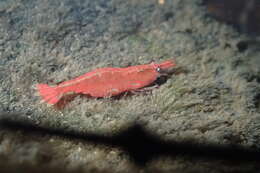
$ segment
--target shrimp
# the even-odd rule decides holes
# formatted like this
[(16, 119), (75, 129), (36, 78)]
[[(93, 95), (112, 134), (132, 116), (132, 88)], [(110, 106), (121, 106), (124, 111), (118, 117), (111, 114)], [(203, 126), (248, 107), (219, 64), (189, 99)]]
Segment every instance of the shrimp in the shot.
[(50, 86), (47, 84), (37, 84), (36, 88), (43, 101), (51, 105), (55, 105), (60, 101), (62, 97), (70, 93), (87, 95), (96, 98), (103, 98), (115, 96), (119, 95), (126, 92), (135, 91), (150, 85), (167, 70), (175, 66), (175, 62), (172, 60), (168, 60), (161, 63), (157, 64), (153, 62), (149, 64), (139, 65), (122, 68), (115, 68), (109, 67), (96, 69), (92, 71), (86, 73), (80, 76), (70, 80), (62, 82), (55, 86)]

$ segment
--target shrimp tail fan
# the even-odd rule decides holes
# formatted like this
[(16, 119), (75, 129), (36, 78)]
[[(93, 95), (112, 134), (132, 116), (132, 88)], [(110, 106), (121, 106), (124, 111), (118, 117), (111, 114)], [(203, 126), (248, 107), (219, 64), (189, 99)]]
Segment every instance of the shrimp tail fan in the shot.
[(53, 105), (59, 102), (60, 98), (60, 93), (58, 92), (56, 86), (52, 87), (46, 84), (38, 84), (36, 87), (38, 91), (40, 96), (42, 97), (43, 101), (48, 103), (49, 104)]

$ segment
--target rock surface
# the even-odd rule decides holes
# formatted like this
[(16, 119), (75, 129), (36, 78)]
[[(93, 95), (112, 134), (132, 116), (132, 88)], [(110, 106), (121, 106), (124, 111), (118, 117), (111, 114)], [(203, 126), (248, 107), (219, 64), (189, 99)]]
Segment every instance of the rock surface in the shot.
[[(207, 14), (204, 4), (199, 0), (191, 0), (155, 1), (155, 0), (104, 0), (86, 1), (56, 0), (0, 0), (0, 118), (17, 123), (17, 126), (21, 128), (11, 129), (6, 125), (0, 128), (0, 165), (4, 172), (16, 172), (18, 168), (24, 172), (40, 172), (43, 168), (55, 172), (60, 170), (69, 172), (257, 172), (260, 168), (259, 157), (251, 162), (244, 162), (243, 157), (234, 164), (234, 158), (229, 160), (222, 156), (220, 159), (199, 158), (192, 149), (193, 142), (202, 146), (214, 144), (215, 147), (226, 146), (232, 151), (232, 147), (239, 146), (249, 149), (260, 149), (260, 51), (256, 40), (253, 41), (249, 36), (238, 32), (230, 26), (219, 22)], [(172, 76), (167, 82), (148, 94), (134, 95), (120, 99), (90, 99), (77, 97), (61, 111), (40, 103), (40, 98), (36, 96), (33, 86), (38, 83), (53, 84), (67, 80), (99, 67), (120, 66), (121, 67), (147, 63), (153, 60), (159, 62), (175, 56), (178, 66), (184, 67), (188, 72)], [(135, 148), (153, 152), (156, 149), (144, 142), (139, 144), (139, 140), (149, 139), (142, 135), (148, 133), (161, 138), (157, 140), (174, 141), (180, 144), (189, 142), (191, 150), (184, 155), (155, 155), (140, 167), (140, 161), (147, 161), (131, 155), (131, 152), (124, 150), (127, 137), (132, 140), (127, 142), (137, 144)], [(139, 128), (133, 133), (127, 130), (140, 125), (145, 132)], [(18, 126), (19, 123), (26, 124), (29, 123), (30, 128)], [(136, 150), (137, 156), (142, 156), (142, 150)], [(120, 143), (111, 142), (111, 135)], [(164, 146), (157, 143), (153, 147)], [(239, 157), (240, 153), (233, 153)]]

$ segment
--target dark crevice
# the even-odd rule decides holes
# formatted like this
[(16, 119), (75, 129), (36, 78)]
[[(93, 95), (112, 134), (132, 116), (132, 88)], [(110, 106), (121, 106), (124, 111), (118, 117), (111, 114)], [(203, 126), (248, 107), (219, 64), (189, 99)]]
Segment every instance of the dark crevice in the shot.
[(182, 157), (187, 156), (191, 158), (201, 159), (205, 159), (207, 161), (221, 160), (228, 161), (232, 163), (236, 162), (239, 164), (246, 162), (260, 162), (260, 151), (258, 150), (240, 146), (236, 144), (232, 145), (208, 144), (199, 144), (194, 141), (180, 142), (173, 140), (168, 140), (166, 141), (155, 135), (147, 131), (139, 124), (134, 125), (128, 129), (117, 134), (113, 136), (105, 136), (97, 134), (91, 133), (83, 133), (72, 131), (65, 131), (62, 129), (54, 129), (43, 127), (30, 123), (26, 120), (20, 121), (16, 119), (10, 119), (10, 116), (3, 116), (0, 120), (0, 129), (6, 129), (15, 131), (17, 130), (22, 131), (28, 135), (51, 135), (64, 137), (70, 140), (79, 140), (93, 143), (98, 144), (106, 145), (112, 147), (118, 147), (122, 149), (128, 153), (130, 157), (133, 162), (140, 166), (145, 166), (147, 162), (162, 156), (167, 156), (175, 158), (178, 156)]
[(260, 92), (256, 94), (254, 98), (254, 105), (258, 112), (260, 112)]
[(167, 12), (164, 14), (164, 18), (166, 22), (167, 21), (174, 17), (174, 14), (171, 12)]
[(208, 0), (204, 0), (204, 4), (205, 4), (210, 15), (221, 21), (225, 22), (225, 23), (233, 25), (238, 31), (246, 33), (253, 36), (255, 35), (259, 35), (260, 33), (260, 26), (259, 22), (260, 16), (259, 14), (260, 2), (256, 0)]
[(247, 50), (248, 47), (248, 43), (245, 41), (239, 41), (241, 42), (237, 43), (236, 47), (237, 46), (239, 52), (245, 52), (243, 51)]

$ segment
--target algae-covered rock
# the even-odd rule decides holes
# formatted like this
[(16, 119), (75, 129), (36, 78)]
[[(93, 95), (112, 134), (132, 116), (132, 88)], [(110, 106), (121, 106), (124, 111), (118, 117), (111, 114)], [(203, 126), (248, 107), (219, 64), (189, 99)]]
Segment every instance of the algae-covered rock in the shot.
[[(224, 156), (217, 159), (197, 158), (191, 150), (185, 156), (163, 153), (155, 148), (163, 141), (182, 143), (199, 144), (202, 148), (212, 143), (215, 147), (226, 145), (232, 150), (232, 146), (242, 146), (249, 150), (259, 148), (260, 84), (260, 69), (258, 41), (243, 33), (239, 33), (236, 29), (209, 16), (201, 0), (175, 0), (171, 1), (143, 0), (138, 1), (110, 0), (83, 1), (57, 0), (12, 1), (2, 0), (0, 4), (0, 108), (2, 120), (13, 122), (13, 127), (1, 126), (0, 137), (0, 166), (5, 160), (11, 167), (1, 167), (5, 170), (16, 172), (12, 167), (29, 172), (39, 171), (43, 168), (54, 170), (62, 170), (70, 172), (191, 172), (225, 172), (247, 171), (254, 172), (260, 167), (255, 162), (257, 157), (250, 162), (238, 161), (241, 165), (232, 164), (232, 157), (228, 160)], [(73, 78), (100, 67), (120, 67), (148, 63), (152, 61), (160, 62), (174, 57), (178, 67), (185, 69), (185, 73), (174, 74), (159, 87), (151, 91), (117, 98), (94, 99), (77, 96), (62, 109), (58, 110), (43, 103), (33, 87), (38, 83), (47, 83), (52, 85)], [(150, 159), (144, 151), (143, 157), (149, 161), (138, 168), (138, 156), (142, 156), (142, 151), (126, 151), (125, 145), (148, 139), (140, 131), (140, 136), (127, 136), (128, 129), (136, 125), (140, 126), (149, 134), (160, 141), (152, 146), (144, 142), (139, 144), (147, 151), (153, 151), (153, 147), (157, 154)], [(120, 141), (129, 137), (130, 141)], [(242, 154), (245, 150), (239, 150)]]

